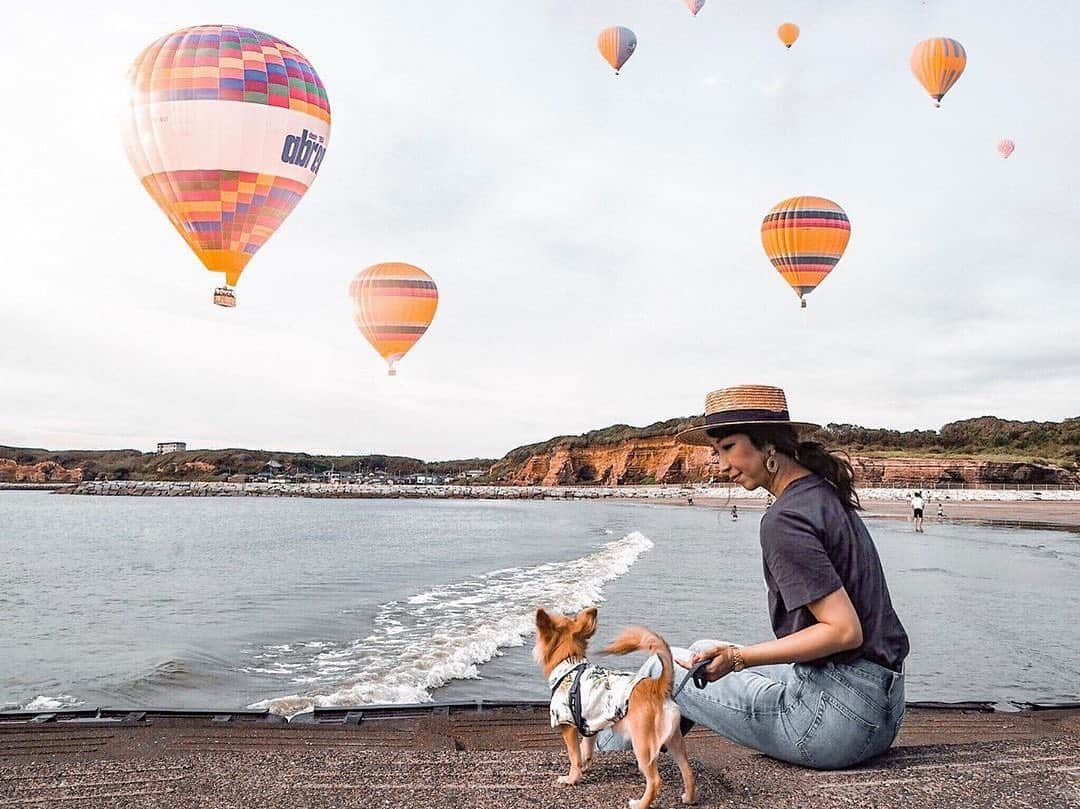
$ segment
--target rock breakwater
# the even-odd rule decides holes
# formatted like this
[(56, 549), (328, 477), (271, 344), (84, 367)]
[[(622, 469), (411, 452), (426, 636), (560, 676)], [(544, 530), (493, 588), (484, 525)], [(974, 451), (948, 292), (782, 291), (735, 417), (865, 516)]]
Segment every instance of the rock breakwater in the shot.
[[(393, 499), (397, 498), (476, 499), (591, 500), (609, 498), (634, 499), (683, 500), (690, 497), (717, 500), (763, 500), (767, 494), (762, 488), (749, 493), (734, 486), (701, 484), (633, 486), (520, 486), (458, 485), (392, 485), (313, 483), (239, 483), (217, 482), (107, 481), (88, 481), (64, 489), (57, 493), (97, 496), (182, 497), (277, 497)], [(971, 501), (1080, 501), (1080, 490), (1054, 487), (1000, 487), (996, 488), (923, 490), (932, 500)], [(858, 489), (861, 499), (872, 501), (908, 500), (912, 493), (910, 488), (890, 487), (867, 487)]]
[(340, 484), (330, 483), (254, 483), (131, 481), (87, 481), (64, 491), (71, 494), (107, 496), (186, 497), (239, 497), (380, 498), (529, 499), (574, 499), (674, 497), (695, 494), (694, 487), (662, 486), (636, 487), (504, 486)]

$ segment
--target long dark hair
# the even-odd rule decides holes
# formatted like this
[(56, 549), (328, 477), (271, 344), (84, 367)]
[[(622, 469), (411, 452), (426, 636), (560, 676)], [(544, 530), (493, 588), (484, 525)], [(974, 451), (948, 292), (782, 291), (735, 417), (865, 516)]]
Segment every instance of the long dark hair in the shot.
[(827, 481), (835, 488), (841, 501), (847, 508), (862, 509), (859, 497), (854, 487), (854, 469), (846, 453), (829, 451), (823, 444), (813, 441), (799, 441), (795, 428), (785, 424), (771, 425), (751, 425), (713, 428), (706, 432), (710, 437), (719, 439), (737, 433), (745, 434), (757, 450), (764, 452), (769, 445)]

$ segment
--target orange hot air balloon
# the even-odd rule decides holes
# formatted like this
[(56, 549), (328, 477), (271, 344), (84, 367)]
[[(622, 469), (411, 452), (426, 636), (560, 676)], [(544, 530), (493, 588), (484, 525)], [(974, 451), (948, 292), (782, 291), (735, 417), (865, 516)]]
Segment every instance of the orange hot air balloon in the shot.
[(783, 43), (789, 50), (798, 38), (800, 33), (799, 27), (795, 23), (786, 22), (778, 27), (777, 34), (782, 43)]
[(805, 296), (816, 288), (842, 257), (850, 237), (850, 221), (840, 206), (828, 199), (810, 196), (788, 198), (774, 206), (764, 218), (761, 228), (761, 238), (765, 252), (776, 269), (799, 296), (802, 308), (806, 307)]
[(931, 38), (918, 43), (913, 50), (910, 59), (911, 69), (916, 77), (934, 100), (936, 107), (940, 107), (940, 102), (944, 96), (960, 77), (966, 67), (966, 53), (963, 47), (958, 41), (948, 38)]
[(637, 43), (636, 36), (632, 30), (622, 26), (614, 26), (605, 29), (598, 35), (597, 46), (602, 56), (617, 73), (635, 51)]
[(276, 37), (243, 26), (203, 25), (181, 29), (154, 42), (137, 57), (130, 71), (131, 106), (126, 135), (126, 154), (142, 184), (208, 271), (224, 273), (226, 285), (215, 290), (214, 302), (223, 306), (235, 306), (233, 288), (250, 260), (300, 201), (319, 172), (328, 144), (331, 117), (326, 91), (314, 68), (298, 50)]
[(397, 375), (393, 364), (401, 359), (423, 335), (434, 318), (438, 303), (437, 287), (429, 275), (421, 269), (406, 263), (380, 263), (361, 270), (350, 284), (349, 292), (354, 304), (354, 321), (363, 335), (389, 365), (388, 375)]

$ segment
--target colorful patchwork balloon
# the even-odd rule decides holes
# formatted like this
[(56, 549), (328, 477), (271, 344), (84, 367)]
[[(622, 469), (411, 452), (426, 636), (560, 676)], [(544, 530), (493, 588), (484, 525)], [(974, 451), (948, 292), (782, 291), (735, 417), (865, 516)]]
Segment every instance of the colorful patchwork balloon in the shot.
[(931, 38), (918, 43), (913, 50), (910, 59), (911, 69), (916, 77), (934, 100), (936, 107), (940, 107), (942, 98), (960, 77), (966, 66), (966, 53), (963, 47), (958, 41), (948, 38)]
[(354, 321), (363, 335), (388, 364), (388, 375), (397, 375), (393, 364), (403, 357), (426, 331), (433, 319), (438, 305), (438, 290), (430, 276), (420, 268), (406, 263), (380, 263), (361, 270), (350, 284), (349, 293), (354, 305)]
[(783, 43), (789, 50), (798, 38), (800, 33), (799, 26), (793, 23), (787, 22), (779, 26), (777, 34), (782, 43)]
[(686, 4), (693, 16), (696, 16), (705, 4), (705, 0), (686, 0)]
[(1015, 144), (1013, 140), (1009, 139), (1003, 139), (998, 143), (997, 150), (1003, 159), (1008, 159), (1015, 149)]
[(618, 74), (620, 69), (635, 51), (637, 42), (635, 33), (626, 27), (614, 26), (603, 30), (598, 37), (597, 44), (600, 52), (603, 57)]
[(820, 284), (842, 257), (850, 237), (850, 223), (846, 214), (838, 204), (827, 199), (810, 196), (788, 198), (774, 206), (764, 218), (761, 228), (761, 239), (766, 254), (776, 269), (798, 295), (802, 308), (806, 307), (804, 296), (811, 292)]
[(215, 291), (215, 304), (236, 305), (232, 291), (246, 265), (302, 198), (322, 166), (328, 143), (331, 116), (326, 91), (314, 68), (299, 51), (278, 38), (243, 26), (207, 25), (184, 28), (153, 43), (136, 59), (130, 71), (130, 119), (126, 134), (126, 155), (144, 187), (208, 270), (225, 274), (226, 286)]

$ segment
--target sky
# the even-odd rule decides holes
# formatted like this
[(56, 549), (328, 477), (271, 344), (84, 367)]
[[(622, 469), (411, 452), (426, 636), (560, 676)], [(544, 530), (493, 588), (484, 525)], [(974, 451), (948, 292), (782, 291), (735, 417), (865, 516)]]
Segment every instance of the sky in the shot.
[[(192, 448), (237, 447), (349, 454), (386, 453), (430, 460), (500, 456), (517, 446), (619, 423), (638, 425), (700, 413), (708, 390), (748, 382), (784, 387), (794, 419), (900, 429), (936, 429), (949, 421), (986, 415), (1027, 421), (1080, 416), (1080, 167), (1076, 75), (1080, 9), (1074, 3), (982, 0), (709, 0), (695, 19), (680, 0), (477, 0), (467, 3), (141, 2), (19, 4), (5, 13), (0, 56), (9, 102), (0, 131), (0, 218), (4, 229), (0, 307), (0, 444), (58, 449), (139, 448), (179, 439)], [(188, 25), (230, 22), (266, 31), (296, 46), (315, 67), (327, 88), (333, 117), (327, 156), (307, 195), (244, 271), (234, 311), (209, 304), (218, 276), (206, 272), (139, 184), (123, 153), (128, 65), (154, 39)], [(388, 260), (424, 267), (441, 291), (436, 319), (393, 376), (354, 326), (347, 284), (361, 269)], [(844, 206), (853, 228), (847, 253), (803, 309), (762, 252), (760, 219), (777, 201), (800, 194), (825, 196)], [(967, 50), (968, 68), (937, 110), (908, 68), (913, 44), (929, 36), (954, 36)], [(595, 36), (610, 24), (633, 28), (639, 47), (617, 78), (597, 52)], [(802, 37), (786, 51), (774, 32), (786, 19), (799, 23)], [(1018, 144), (1007, 162), (995, 150), (1004, 136)]]

